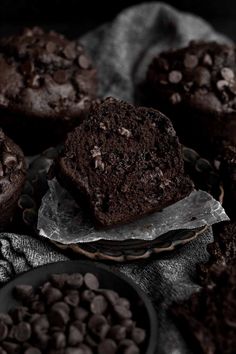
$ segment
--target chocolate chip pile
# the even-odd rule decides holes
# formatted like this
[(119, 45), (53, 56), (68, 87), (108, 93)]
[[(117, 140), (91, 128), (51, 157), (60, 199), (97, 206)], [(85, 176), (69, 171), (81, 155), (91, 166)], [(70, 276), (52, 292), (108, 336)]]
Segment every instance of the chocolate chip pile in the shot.
[(15, 297), (22, 302), (22, 305), (12, 309), (6, 314), (0, 313), (0, 354), (11, 354), (16, 353), (23, 354), (40, 354), (44, 352), (50, 354), (136, 354), (143, 353), (143, 345), (146, 335), (145, 330), (137, 327), (134, 320), (130, 302), (127, 298), (121, 297), (115, 291), (99, 288), (99, 281), (93, 273), (87, 273), (83, 276), (79, 273), (72, 274), (52, 274), (49, 280), (36, 289), (29, 285), (17, 285), (14, 290)]

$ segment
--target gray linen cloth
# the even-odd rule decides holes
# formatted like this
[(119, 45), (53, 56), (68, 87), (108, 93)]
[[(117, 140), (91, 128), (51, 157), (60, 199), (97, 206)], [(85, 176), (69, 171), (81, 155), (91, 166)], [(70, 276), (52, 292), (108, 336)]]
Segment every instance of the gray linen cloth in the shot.
[[(216, 33), (205, 21), (193, 15), (181, 13), (166, 4), (153, 2), (140, 5), (124, 10), (112, 23), (106, 24), (94, 31), (89, 33), (82, 38), (83, 42), (97, 66), (100, 80), (99, 92), (102, 97), (110, 95), (133, 102), (135, 85), (143, 79), (148, 63), (154, 54), (169, 48), (179, 47), (187, 44), (189, 40), (196, 39), (227, 41), (225, 37)], [(157, 311), (158, 321), (157, 337), (158, 341), (156, 354), (186, 354), (191, 352), (166, 310), (171, 302), (186, 298), (194, 291), (200, 288), (196, 281), (196, 263), (207, 261), (208, 255), (205, 247), (213, 240), (212, 230), (210, 230), (196, 240), (170, 253), (154, 257), (145, 261), (113, 266), (132, 278), (153, 300)], [(62, 254), (44, 240), (38, 239), (31, 236), (2, 233), (0, 237), (0, 282), (3, 284), (22, 272), (37, 266), (70, 258)]]

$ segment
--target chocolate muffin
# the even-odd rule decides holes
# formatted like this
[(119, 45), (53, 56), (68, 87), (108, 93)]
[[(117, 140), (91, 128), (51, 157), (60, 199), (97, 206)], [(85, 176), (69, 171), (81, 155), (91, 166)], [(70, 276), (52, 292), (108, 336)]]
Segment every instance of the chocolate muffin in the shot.
[(215, 155), (216, 148), (220, 145), (223, 140), (228, 140), (231, 144), (236, 145), (236, 62), (235, 47), (214, 42), (191, 42), (188, 47), (167, 52), (165, 52), (154, 58), (149, 67), (147, 73), (145, 87), (145, 94), (150, 104), (159, 109), (169, 116), (173, 123), (181, 142), (196, 149), (205, 155)]
[(116, 224), (129, 222), (151, 212), (157, 211), (187, 196), (192, 189), (192, 184), (184, 175), (184, 166), (181, 148), (177, 136), (169, 119), (156, 110), (142, 107), (135, 107), (127, 103), (110, 97), (99, 103), (95, 103), (90, 110), (89, 116), (80, 126), (75, 128), (73, 132), (69, 133), (62, 152), (57, 161), (55, 167), (56, 175), (60, 183), (71, 191), (81, 204), (82, 197), (89, 207), (90, 212), (97, 226), (108, 227)]
[(206, 287), (199, 292), (192, 295), (190, 299), (181, 305), (175, 304), (172, 309), (177, 321), (183, 330), (183, 334), (197, 354), (216, 354), (220, 353), (235, 354), (236, 342), (235, 330), (236, 318), (236, 299), (235, 295), (236, 289), (236, 259), (234, 259), (231, 266), (227, 267), (223, 264), (219, 265), (211, 272), (214, 279), (214, 285)]
[(25, 181), (26, 171), (24, 156), (20, 148), (9, 138), (5, 135), (0, 128), (0, 230), (2, 231), (10, 222), (14, 212), (15, 208), (23, 187)]
[(0, 125), (26, 152), (31, 154), (61, 141), (69, 130), (80, 122), (86, 115), (92, 99), (96, 96), (96, 72), (83, 48), (78, 42), (69, 40), (62, 35), (52, 31), (48, 33), (39, 28), (24, 29), (22, 34), (0, 39)]
[(232, 262), (236, 259), (236, 221), (230, 221), (214, 225), (214, 242), (208, 245), (207, 249), (210, 255), (209, 259), (206, 263), (198, 265), (198, 277), (200, 281), (201, 285), (208, 286), (214, 286), (214, 273), (217, 268), (222, 265), (227, 266), (231, 266)]
[(236, 220), (236, 212), (235, 208), (236, 200), (236, 146), (225, 144), (221, 151), (219, 158), (220, 162), (221, 162), (220, 167), (220, 173), (223, 181), (225, 194), (224, 199), (224, 206), (227, 212), (232, 220)]

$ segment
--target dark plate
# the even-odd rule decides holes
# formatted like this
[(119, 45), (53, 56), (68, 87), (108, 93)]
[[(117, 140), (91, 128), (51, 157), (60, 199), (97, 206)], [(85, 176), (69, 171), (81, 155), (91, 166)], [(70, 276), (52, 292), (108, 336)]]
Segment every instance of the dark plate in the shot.
[(131, 240), (125, 241), (109, 241), (103, 240), (95, 242), (71, 244), (67, 245), (58, 242), (52, 241), (59, 249), (67, 250), (67, 249), (95, 260), (110, 260), (118, 262), (129, 261), (148, 258), (153, 254), (174, 250), (177, 246), (185, 244), (196, 238), (207, 230), (208, 226), (204, 226), (193, 230), (177, 230), (169, 232), (152, 241)]
[[(155, 253), (174, 250), (179, 245), (184, 244), (194, 239), (206, 230), (206, 226), (193, 230), (180, 230), (170, 232), (150, 242), (133, 240), (120, 242), (112, 241), (102, 241), (87, 243), (81, 243), (66, 245), (52, 241), (58, 247), (65, 250), (69, 249), (76, 253), (81, 254), (91, 259), (108, 260), (119, 261), (134, 260), (146, 258)], [(22, 232), (33, 232), (38, 236), (37, 223), (37, 216), (42, 197), (46, 192), (48, 187), (46, 177), (47, 171), (53, 160), (57, 155), (59, 151), (55, 148), (49, 148), (39, 156), (29, 159), (29, 164), (27, 182), (23, 194), (20, 198), (18, 204), (18, 212), (19, 221), (23, 229)], [(205, 190), (211, 194), (222, 203), (223, 201), (224, 193), (219, 176), (218, 171), (212, 163), (202, 157), (195, 151), (187, 147), (183, 147), (183, 153), (186, 171), (192, 178), (197, 188)]]
[(47, 280), (52, 273), (70, 273), (79, 272), (83, 274), (91, 272), (97, 276), (100, 283), (100, 287), (115, 290), (122, 296), (124, 296), (130, 299), (131, 305), (138, 304), (132, 309), (139, 327), (145, 328), (147, 332), (147, 337), (142, 350), (142, 354), (154, 354), (157, 340), (157, 323), (155, 310), (152, 304), (148, 298), (134, 283), (134, 282), (122, 274), (116, 271), (112, 271), (106, 266), (94, 262), (84, 261), (69, 261), (67, 262), (62, 262), (54, 263), (39, 267), (27, 272), (23, 273), (3, 287), (0, 291), (0, 312), (6, 312), (18, 303), (12, 296), (12, 291), (17, 284), (29, 284), (33, 286), (38, 286)]

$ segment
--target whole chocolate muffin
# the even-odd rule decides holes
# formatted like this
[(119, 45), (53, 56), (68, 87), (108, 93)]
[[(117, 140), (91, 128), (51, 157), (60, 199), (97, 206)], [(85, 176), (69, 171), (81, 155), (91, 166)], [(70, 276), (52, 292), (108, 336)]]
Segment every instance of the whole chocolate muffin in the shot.
[(163, 53), (154, 58), (148, 69), (146, 78), (145, 89), (146, 97), (151, 105), (155, 106), (169, 116), (173, 123), (179, 137), (181, 141), (187, 145), (195, 148), (206, 155), (214, 155), (216, 150), (223, 140), (228, 140), (231, 144), (236, 145), (236, 62), (235, 46), (230, 46), (213, 42), (191, 42), (188, 47)]
[(89, 116), (80, 126), (75, 128), (73, 132), (69, 133), (63, 150), (56, 163), (55, 170), (59, 181), (81, 202), (82, 196), (88, 205), (96, 225), (106, 227), (121, 223), (129, 222), (141, 216), (161, 209), (185, 197), (192, 189), (192, 184), (184, 175), (184, 166), (181, 148), (177, 136), (169, 119), (156, 110), (142, 107), (135, 107), (127, 103), (110, 97), (99, 103), (95, 103), (90, 111)]
[(0, 39), (0, 126), (28, 153), (34, 153), (45, 147), (55, 144), (61, 141), (69, 130), (83, 119), (96, 93), (96, 71), (93, 67), (82, 46), (77, 41), (70, 41), (60, 34), (53, 32), (46, 33), (40, 28), (24, 29), (22, 34)]
[(9, 138), (5, 135), (0, 128), (0, 230), (3, 230), (10, 222), (12, 217), (18, 200), (25, 182), (26, 170), (25, 162), (23, 153), (19, 147)]

